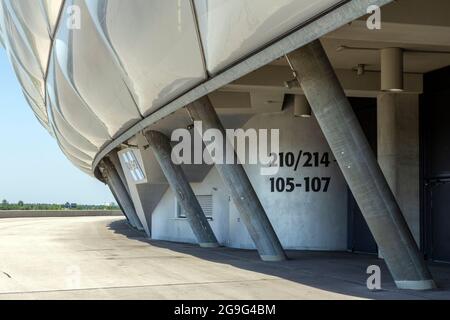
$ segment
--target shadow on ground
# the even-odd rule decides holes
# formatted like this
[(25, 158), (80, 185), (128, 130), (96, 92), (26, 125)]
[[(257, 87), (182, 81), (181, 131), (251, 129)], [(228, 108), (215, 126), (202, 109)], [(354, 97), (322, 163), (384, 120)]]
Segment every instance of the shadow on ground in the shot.
[[(215, 263), (226, 264), (238, 268), (276, 277), (319, 289), (327, 291), (361, 298), (376, 299), (450, 299), (450, 265), (430, 263), (430, 268), (434, 278), (440, 289), (432, 291), (419, 291), (397, 290), (383, 260), (379, 259), (374, 256), (340, 252), (287, 251), (289, 260), (284, 262), (263, 262), (259, 258), (255, 250), (241, 250), (222, 247), (214, 249), (204, 249), (195, 245), (162, 241), (149, 240), (144, 233), (131, 228), (125, 220), (113, 221), (108, 227), (115, 233), (123, 235), (134, 241), (140, 241), (155, 247), (162, 248)], [(370, 265), (378, 265), (382, 271), (382, 290), (376, 291), (367, 290), (366, 282), (369, 275), (365, 272)]]

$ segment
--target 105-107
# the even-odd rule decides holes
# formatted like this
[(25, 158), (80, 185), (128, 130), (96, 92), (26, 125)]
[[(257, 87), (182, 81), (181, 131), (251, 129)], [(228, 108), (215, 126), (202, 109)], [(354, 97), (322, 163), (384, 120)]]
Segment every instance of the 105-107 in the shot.
[(271, 192), (286, 192), (291, 193), (298, 189), (302, 189), (305, 192), (327, 192), (330, 186), (331, 178), (329, 177), (304, 177), (301, 182), (295, 180), (295, 178), (270, 178)]

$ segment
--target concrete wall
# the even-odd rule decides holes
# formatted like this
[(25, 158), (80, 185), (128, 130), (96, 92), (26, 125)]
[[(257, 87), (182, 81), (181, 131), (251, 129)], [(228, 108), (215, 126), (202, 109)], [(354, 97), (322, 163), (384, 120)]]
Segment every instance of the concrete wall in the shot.
[(417, 243), (420, 243), (420, 189), (419, 144), (419, 96), (414, 94), (383, 93), (378, 96), (378, 161), (397, 200)]
[[(285, 178), (290, 177), (295, 178), (297, 182), (302, 182), (303, 177), (331, 177), (331, 182), (328, 192), (306, 193), (302, 188), (290, 193), (271, 192), (270, 176), (261, 176), (259, 165), (246, 165), (245, 168), (258, 195), (284, 247), (292, 249), (333, 250), (345, 250), (347, 243), (347, 188), (343, 177), (334, 159), (330, 153), (331, 165), (327, 168), (301, 168), (296, 172), (291, 168), (281, 168), (275, 178), (281, 177)], [(280, 151), (297, 153), (301, 150), (307, 152), (331, 152), (315, 119), (311, 118), (307, 119), (294, 117), (292, 108), (288, 108), (283, 112), (258, 115), (252, 118), (244, 128), (255, 128), (280, 129)], [(202, 183), (192, 184), (195, 193), (201, 195), (213, 194), (214, 218), (211, 225), (220, 243), (232, 247), (254, 249), (253, 244), (244, 225), (241, 221), (234, 205), (229, 199), (229, 193), (223, 185), (217, 171), (213, 168)], [(186, 220), (176, 218), (176, 202), (171, 190), (168, 190), (154, 211), (152, 217), (152, 238), (184, 242), (195, 242), (194, 236)]]
[[(187, 220), (181, 218), (177, 218), (176, 205), (176, 200), (172, 190), (169, 188), (152, 214), (152, 239), (192, 243), (198, 243)], [(228, 220), (230, 200), (228, 191), (223, 184), (217, 171), (213, 168), (202, 183), (195, 183), (191, 184), (193, 190), (196, 195), (212, 195), (213, 201), (213, 218), (210, 222), (212, 228), (219, 242), (224, 245), (229, 245), (228, 240)]]
[(77, 211), (73, 210), (63, 211), (57, 211), (35, 210), (28, 210), (24, 211), (18, 210), (0, 210), (0, 219), (11, 218), (25, 218), (48, 217), (73, 217), (106, 216), (123, 216), (122, 212), (117, 210), (111, 211), (105, 211), (101, 210), (95, 211)]
[[(136, 212), (141, 223), (146, 233), (150, 238), (151, 234), (151, 217), (147, 216), (145, 208), (145, 202), (141, 201), (141, 197), (140, 197), (142, 190), (145, 186), (141, 188), (141, 184), (136, 184), (133, 179), (130, 170), (124, 160), (123, 154), (129, 151), (133, 152), (136, 158), (137, 163), (133, 165), (139, 166), (142, 169), (144, 174), (148, 174), (145, 170), (144, 162), (140, 152), (137, 148), (132, 148), (128, 149), (125, 149), (119, 152), (118, 153), (121, 165), (125, 175), (125, 178), (127, 182), (131, 198), (135, 207)], [(148, 181), (144, 178), (143, 183), (145, 183)]]

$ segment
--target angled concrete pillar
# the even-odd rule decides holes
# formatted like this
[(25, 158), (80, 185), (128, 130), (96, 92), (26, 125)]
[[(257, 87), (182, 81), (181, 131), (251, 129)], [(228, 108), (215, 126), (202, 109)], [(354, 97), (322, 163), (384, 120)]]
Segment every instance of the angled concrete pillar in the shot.
[(131, 226), (138, 229), (142, 229), (142, 226), (138, 218), (133, 204), (127, 190), (124, 185), (116, 169), (108, 157), (102, 160), (103, 174), (107, 183), (118, 203), (128, 220)]
[(218, 242), (206, 217), (180, 165), (174, 164), (171, 157), (172, 148), (169, 139), (162, 133), (154, 131), (149, 131), (144, 134), (148, 141), (150, 147), (153, 151), (162, 170), (179, 203), (184, 210), (190, 225), (201, 247), (219, 247)]
[[(242, 165), (238, 163), (236, 154), (234, 152), (234, 164), (216, 164), (216, 168), (231, 192), (231, 196), (259, 253), (262, 260), (267, 261), (281, 261), (286, 259), (286, 256), (279, 240), (255, 191)], [(208, 97), (206, 96), (186, 106), (193, 121), (201, 121), (204, 130), (217, 129), (221, 131), (224, 137), (226, 137), (226, 132), (211, 103)]]
[(125, 212), (125, 211), (119, 200), (119, 198), (116, 193), (114, 189), (107, 183), (108, 186), (111, 192), (119, 207), (122, 212), (127, 219), (127, 220), (132, 227), (135, 228), (137, 227), (130, 221), (130, 220)]
[(389, 93), (380, 93), (378, 96), (378, 162), (395, 197), (399, 205), (417, 244), (420, 244), (420, 160), (419, 117), (419, 95), (415, 94)]
[(130, 190), (127, 182), (126, 177), (121, 164), (120, 161), (119, 156), (117, 151), (114, 151), (107, 155), (119, 175), (120, 178), (124, 186), (129, 194), (130, 194)]
[(297, 75), (302, 88), (308, 100), (351, 190), (376, 241), (391, 273), (398, 287), (404, 289), (426, 290), (434, 288), (435, 284), (421, 255), (399, 207), (380, 168), (331, 64), (320, 42), (316, 40), (310, 44), (290, 54), (289, 59)]
[[(114, 151), (107, 155), (111, 163), (116, 170), (125, 189), (130, 199), (133, 206), (134, 210), (129, 213), (130, 217), (127, 216), (128, 220), (133, 227), (141, 231), (145, 229), (144, 228), (138, 215), (130, 193), (130, 190), (122, 166), (120, 162), (119, 156), (117, 151)], [(120, 203), (119, 199), (117, 195), (115, 195), (116, 200), (121, 208), (123, 212), (124, 210)], [(116, 192), (110, 188), (113, 194)]]

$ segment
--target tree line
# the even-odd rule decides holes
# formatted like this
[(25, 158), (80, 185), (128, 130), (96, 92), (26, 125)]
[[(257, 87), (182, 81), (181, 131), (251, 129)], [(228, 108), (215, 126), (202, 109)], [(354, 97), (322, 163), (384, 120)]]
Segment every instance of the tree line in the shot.
[(88, 205), (72, 203), (67, 202), (64, 204), (56, 204), (34, 203), (25, 203), (22, 201), (15, 203), (10, 203), (6, 200), (2, 200), (0, 204), (0, 210), (42, 210), (51, 211), (74, 210), (88, 211), (93, 210), (119, 210), (119, 207), (115, 204), (111, 203), (106, 205)]

